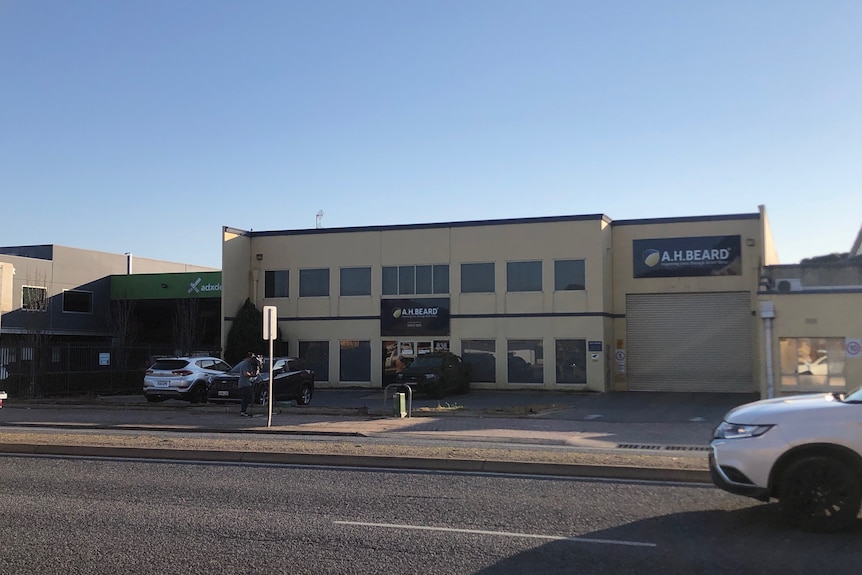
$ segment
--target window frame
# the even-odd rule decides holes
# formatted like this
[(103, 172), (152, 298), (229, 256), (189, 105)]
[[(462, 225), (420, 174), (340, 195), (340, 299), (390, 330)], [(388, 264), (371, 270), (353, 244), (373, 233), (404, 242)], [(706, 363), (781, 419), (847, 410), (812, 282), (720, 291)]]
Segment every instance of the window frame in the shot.
[[(264, 270), (264, 297), (269, 299), (280, 298), (290, 298), (290, 269), (279, 269), (277, 270)], [(283, 282), (278, 280), (283, 273), (284, 277)], [(283, 285), (283, 290), (275, 289)]]
[[(47, 312), (48, 300), (47, 288), (43, 286), (34, 286), (24, 285), (22, 288), (21, 309), (30, 312)], [(33, 290), (37, 290), (43, 294), (41, 298), (28, 300), (25, 294), (30, 293)]]
[[(543, 264), (542, 260), (506, 261), (506, 293), (543, 292)], [(538, 266), (538, 276), (535, 275), (535, 266)], [(524, 275), (523, 271), (532, 272)], [(513, 287), (513, 284), (521, 284)]]
[[(86, 290), (67, 289), (62, 291), (62, 313), (85, 315), (93, 315), (94, 297), (94, 292)], [(83, 310), (67, 309), (66, 300), (67, 294), (85, 294), (88, 304), (88, 310)]]
[[(461, 264), (460, 271), (461, 272), (460, 285), (461, 293), (496, 293), (496, 267), (495, 262), (466, 262)], [(476, 285), (476, 289), (465, 289), (465, 277)], [(487, 273), (489, 267), (491, 273), (484, 277), (480, 277), (473, 274), (473, 271)], [(490, 289), (488, 287), (487, 280), (490, 280)], [(478, 279), (484, 280), (482, 282), (476, 281)], [(464, 273), (469, 270), (471, 273)]]
[[(339, 269), (339, 295), (343, 297), (353, 297), (370, 296), (372, 288), (372, 268), (369, 266), (353, 266), (349, 267), (343, 267)], [(364, 272), (359, 282), (352, 282), (356, 285), (360, 285), (359, 289), (349, 290), (352, 293), (346, 293), (345, 286), (349, 286), (351, 283), (350, 277), (348, 282), (345, 281), (345, 274), (349, 275), (353, 272)]]
[[(562, 259), (554, 261), (554, 291), (586, 291), (586, 263), (584, 259)], [(580, 269), (576, 269), (571, 277), (565, 277), (569, 272), (569, 270), (560, 270), (561, 266), (567, 264), (576, 264), (580, 262)], [(572, 280), (583, 279), (583, 285), (569, 281), (568, 283), (562, 284), (567, 280)], [(580, 277), (573, 277), (578, 275), (580, 273)], [(564, 284), (566, 287), (559, 287)], [(581, 286), (579, 287), (569, 287), (571, 286)]]
[[(314, 297), (329, 297), (331, 289), (330, 285), (331, 279), (330, 268), (305, 268), (299, 270), (299, 298)], [(318, 281), (322, 282), (322, 278), (318, 277), (313, 277), (318, 273), (325, 276), (326, 280), (325, 283), (321, 283), (319, 287), (325, 286), (325, 292), (318, 293), (317, 290), (312, 290)]]

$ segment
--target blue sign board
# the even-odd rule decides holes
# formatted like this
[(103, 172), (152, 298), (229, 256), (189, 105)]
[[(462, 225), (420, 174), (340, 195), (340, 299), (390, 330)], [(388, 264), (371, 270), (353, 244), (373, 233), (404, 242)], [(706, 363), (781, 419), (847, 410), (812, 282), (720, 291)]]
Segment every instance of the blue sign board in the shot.
[(641, 239), (633, 241), (633, 278), (641, 278), (709, 276), (737, 276), (742, 274), (740, 236), (723, 236)]

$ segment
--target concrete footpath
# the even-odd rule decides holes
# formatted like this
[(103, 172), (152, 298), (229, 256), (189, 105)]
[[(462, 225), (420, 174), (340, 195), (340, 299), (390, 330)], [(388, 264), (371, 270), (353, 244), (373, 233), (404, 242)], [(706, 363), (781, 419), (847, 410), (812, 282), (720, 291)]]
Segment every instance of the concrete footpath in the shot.
[(706, 470), (707, 448), (713, 429), (731, 407), (758, 399), (753, 395), (725, 394), (619, 393), (615, 394), (477, 391), (440, 400), (413, 399), (410, 417), (398, 417), (392, 414), (391, 392), (384, 401), (383, 390), (343, 390), (318, 389), (310, 406), (275, 405), (270, 426), (265, 406), (255, 406), (255, 418), (240, 417), (238, 405), (190, 404), (178, 400), (149, 405), (141, 396), (122, 396), (21, 401), (7, 400), (0, 412), (0, 452), (13, 453), (204, 460), (229, 462), (343, 465), (372, 467), (692, 481), (709, 481)]

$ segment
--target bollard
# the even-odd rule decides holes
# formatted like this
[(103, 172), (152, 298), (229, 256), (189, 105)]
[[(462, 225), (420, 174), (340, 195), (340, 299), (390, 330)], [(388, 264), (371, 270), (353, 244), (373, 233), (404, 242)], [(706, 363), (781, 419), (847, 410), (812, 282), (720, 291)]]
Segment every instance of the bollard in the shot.
[(403, 392), (397, 392), (393, 394), (393, 415), (403, 418), (407, 416), (406, 407), (406, 394)]

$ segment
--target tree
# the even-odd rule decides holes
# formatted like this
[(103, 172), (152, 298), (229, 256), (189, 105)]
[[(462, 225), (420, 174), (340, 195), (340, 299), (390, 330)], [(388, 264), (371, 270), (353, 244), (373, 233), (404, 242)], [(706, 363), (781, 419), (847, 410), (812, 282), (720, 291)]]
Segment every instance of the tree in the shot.
[(173, 331), (174, 344), (180, 348), (183, 354), (191, 354), (199, 343), (200, 335), (203, 328), (203, 322), (199, 312), (198, 299), (182, 299), (177, 301), (174, 312)]
[(843, 253), (834, 253), (820, 256), (816, 256), (809, 258), (805, 258), (801, 260), (800, 264), (807, 264), (828, 263), (839, 262), (848, 259), (849, 255), (848, 251)]
[(252, 303), (250, 299), (246, 299), (245, 303), (239, 309), (227, 335), (224, 354), (225, 360), (234, 365), (245, 358), (247, 352), (263, 353), (264, 342), (262, 338), (263, 326), (263, 316), (261, 311)]

